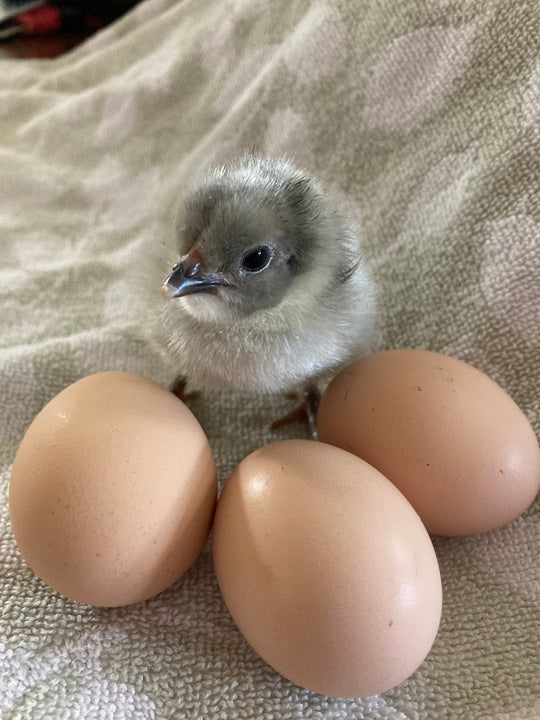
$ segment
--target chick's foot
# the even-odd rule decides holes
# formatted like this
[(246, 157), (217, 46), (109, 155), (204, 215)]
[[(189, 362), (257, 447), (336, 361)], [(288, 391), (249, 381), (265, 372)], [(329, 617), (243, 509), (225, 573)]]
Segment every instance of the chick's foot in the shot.
[(176, 378), (171, 387), (170, 391), (179, 398), (182, 402), (187, 403), (196, 399), (199, 397), (199, 393), (194, 391), (188, 392), (186, 390), (187, 382), (187, 378), (181, 375)]
[(289, 393), (285, 396), (290, 399), (302, 398), (301, 403), (290, 411), (270, 424), (270, 430), (275, 430), (293, 423), (307, 424), (313, 439), (317, 438), (316, 425), (316, 419), (317, 411), (320, 400), (320, 394), (318, 390), (315, 386), (309, 386), (300, 393)]

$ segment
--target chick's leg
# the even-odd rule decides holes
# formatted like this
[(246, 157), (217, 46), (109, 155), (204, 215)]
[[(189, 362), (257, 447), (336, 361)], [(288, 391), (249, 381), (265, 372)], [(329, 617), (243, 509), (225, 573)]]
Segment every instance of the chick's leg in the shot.
[(288, 398), (295, 399), (301, 396), (302, 400), (299, 405), (283, 416), (279, 418), (270, 425), (270, 430), (275, 430), (287, 425), (295, 423), (307, 424), (314, 439), (317, 437), (316, 426), (316, 419), (317, 411), (320, 400), (320, 392), (316, 386), (310, 384), (304, 388), (301, 393), (291, 393), (287, 394)]
[(171, 386), (170, 391), (179, 398), (182, 402), (187, 403), (195, 399), (199, 396), (198, 392), (186, 392), (187, 379), (184, 375), (179, 375), (175, 380)]

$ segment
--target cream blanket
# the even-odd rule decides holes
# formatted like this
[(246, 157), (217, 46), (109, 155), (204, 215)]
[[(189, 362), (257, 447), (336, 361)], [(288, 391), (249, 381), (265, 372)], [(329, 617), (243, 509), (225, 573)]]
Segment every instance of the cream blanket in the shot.
[[(137, 305), (137, 267), (172, 239), (175, 211), (189, 181), (204, 168), (249, 150), (288, 156), (330, 185), (363, 232), (366, 258), (380, 286), (385, 347), (422, 347), (455, 355), (486, 371), (510, 393), (539, 432), (540, 370), (540, 19), (537, 1), (455, 0), (361, 2), (357, 0), (149, 0), (70, 54), (53, 61), (0, 61), (0, 395), (1, 399), (0, 710), (3, 720), (51, 719), (203, 719), (536, 720), (540, 719), (538, 501), (525, 515), (503, 529), (477, 537), (434, 540), (443, 578), (444, 606), (440, 633), (427, 660), (409, 680), (382, 696), (348, 701), (321, 697), (291, 685), (259, 659), (238, 633), (219, 595), (208, 546), (186, 576), (154, 600), (124, 609), (95, 609), (64, 600), (38, 580), (25, 565), (11, 537), (8, 514), (10, 466), (26, 428), (46, 401), (79, 377), (105, 369), (135, 370), (167, 385), (175, 369), (150, 338)], [(304, 434), (299, 426), (268, 433), (267, 422), (288, 408), (286, 399), (204, 393), (193, 405), (215, 451), (221, 483), (241, 457), (267, 441)]]

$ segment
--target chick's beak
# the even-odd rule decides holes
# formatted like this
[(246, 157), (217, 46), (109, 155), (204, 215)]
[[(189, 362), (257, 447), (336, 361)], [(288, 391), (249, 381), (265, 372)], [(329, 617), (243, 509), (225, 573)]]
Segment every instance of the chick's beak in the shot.
[(172, 271), (166, 279), (161, 289), (161, 296), (168, 300), (196, 293), (212, 292), (217, 286), (225, 286), (229, 284), (221, 274), (217, 272), (207, 272), (203, 266), (202, 259), (199, 253), (190, 253), (180, 262), (175, 265)]

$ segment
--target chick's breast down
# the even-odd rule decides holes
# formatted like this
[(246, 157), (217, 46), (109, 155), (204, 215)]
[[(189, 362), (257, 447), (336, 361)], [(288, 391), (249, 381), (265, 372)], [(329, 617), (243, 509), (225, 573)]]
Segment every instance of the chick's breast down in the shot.
[(372, 348), (375, 322), (375, 297), (373, 280), (361, 257), (358, 237), (331, 207), (317, 183), (287, 162), (249, 157), (235, 165), (215, 171), (190, 192), (180, 212), (176, 243), (178, 261), (164, 287), (168, 301), (163, 302), (158, 319), (159, 330), (178, 366), (178, 372), (199, 384), (250, 392), (280, 392), (293, 389), (333, 371)]

